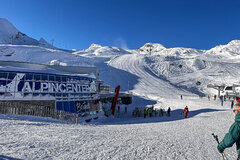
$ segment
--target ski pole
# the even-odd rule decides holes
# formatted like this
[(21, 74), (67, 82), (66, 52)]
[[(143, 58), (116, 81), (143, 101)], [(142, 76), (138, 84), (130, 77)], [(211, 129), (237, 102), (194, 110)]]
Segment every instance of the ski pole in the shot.
[[(214, 138), (217, 142), (219, 144), (218, 136), (213, 133), (212, 134)], [(224, 159), (228, 160), (225, 154), (222, 152), (221, 155), (222, 153), (223, 160), (226, 160)]]

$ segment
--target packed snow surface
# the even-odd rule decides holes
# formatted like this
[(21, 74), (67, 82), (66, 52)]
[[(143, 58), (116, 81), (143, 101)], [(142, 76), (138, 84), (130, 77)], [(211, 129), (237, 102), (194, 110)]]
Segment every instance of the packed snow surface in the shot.
[[(210, 134), (214, 133), (218, 135), (221, 140), (233, 121), (234, 116), (230, 109), (230, 101), (225, 102), (222, 108), (219, 101), (208, 101), (206, 98), (190, 97), (183, 97), (183, 100), (177, 99), (172, 99), (172, 104), (173, 110), (170, 117), (165, 116), (161, 117), (148, 117), (145, 119), (142, 117), (131, 117), (131, 113), (125, 114), (122, 107), (119, 118), (109, 117), (111, 118), (101, 117), (90, 124), (71, 124), (62, 122), (48, 118), (44, 118), (28, 116), (6, 115), (0, 115), (0, 159), (65, 159), (78, 159), (82, 160), (95, 159), (142, 159), (173, 160), (190, 160), (194, 159), (203, 160), (217, 160), (221, 159), (221, 155), (217, 151), (217, 143)], [(224, 150), (228, 159), (236, 159), (237, 155), (234, 147)], [(188, 105), (190, 110), (189, 117), (187, 118), (180, 114), (185, 105)]]

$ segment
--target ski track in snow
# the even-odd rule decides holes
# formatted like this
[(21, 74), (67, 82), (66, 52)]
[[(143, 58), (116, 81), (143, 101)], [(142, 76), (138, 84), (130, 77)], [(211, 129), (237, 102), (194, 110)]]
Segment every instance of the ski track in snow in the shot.
[[(178, 95), (178, 98), (181, 94), (186, 95), (191, 95), (193, 94), (186, 92), (188, 91), (180, 90), (171, 85), (167, 82), (163, 80), (158, 78), (154, 75), (149, 73), (147, 70), (146, 65), (144, 61), (144, 56), (137, 54), (128, 54), (112, 59), (109, 63), (109, 65), (113, 66), (113, 67), (121, 69), (129, 72), (130, 73), (134, 74), (139, 77), (139, 83), (135, 85), (133, 90), (131, 92), (136, 93), (152, 99), (159, 100), (161, 101), (161, 99), (165, 98), (164, 100), (168, 99), (168, 97), (173, 97), (177, 98)], [(170, 92), (165, 92), (168, 91)], [(160, 99), (158, 98), (161, 97)]]

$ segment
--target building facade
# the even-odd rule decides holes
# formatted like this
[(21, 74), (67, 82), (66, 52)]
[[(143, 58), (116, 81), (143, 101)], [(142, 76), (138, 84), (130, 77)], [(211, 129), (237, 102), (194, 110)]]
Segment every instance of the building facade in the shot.
[[(57, 118), (59, 114), (66, 113), (81, 113), (98, 111), (100, 109), (99, 102), (99, 93), (97, 69), (92, 67), (95, 73), (90, 72), (80, 73), (76, 73), (77, 68), (82, 68), (78, 70), (84, 70), (84, 67), (70, 67), (69, 73), (68, 70), (69, 66), (65, 68), (63, 66), (59, 67), (46, 65), (17, 62), (0, 62), (0, 113), (26, 114), (31, 115), (45, 116)], [(74, 68), (75, 72), (71, 72)]]

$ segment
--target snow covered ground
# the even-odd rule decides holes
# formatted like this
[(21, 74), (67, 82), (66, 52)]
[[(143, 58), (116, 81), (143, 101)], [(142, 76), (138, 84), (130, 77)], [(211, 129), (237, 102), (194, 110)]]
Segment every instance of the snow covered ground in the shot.
[[(183, 97), (183, 100), (178, 99), (172, 102), (172, 106), (179, 109), (173, 110), (170, 117), (148, 117), (145, 119), (141, 117), (132, 118), (129, 112), (128, 115), (121, 114), (119, 118), (106, 118), (100, 116), (98, 120), (94, 121), (90, 124), (80, 124), (76, 125), (62, 122), (48, 118), (44, 118), (28, 116), (6, 115), (0, 115), (0, 159), (79, 159), (83, 160), (92, 159), (142, 159), (173, 160), (190, 160), (194, 159), (203, 160), (216, 160), (221, 159), (221, 155), (218, 153), (216, 148), (217, 144), (211, 134), (216, 133), (221, 140), (233, 121), (234, 116), (230, 108), (230, 102), (226, 101), (222, 108), (219, 101), (209, 101), (205, 98), (201, 98)], [(224, 150), (228, 159), (235, 159), (237, 155), (234, 147)], [(190, 110), (189, 117), (185, 119), (180, 113), (185, 105), (188, 105)]]

